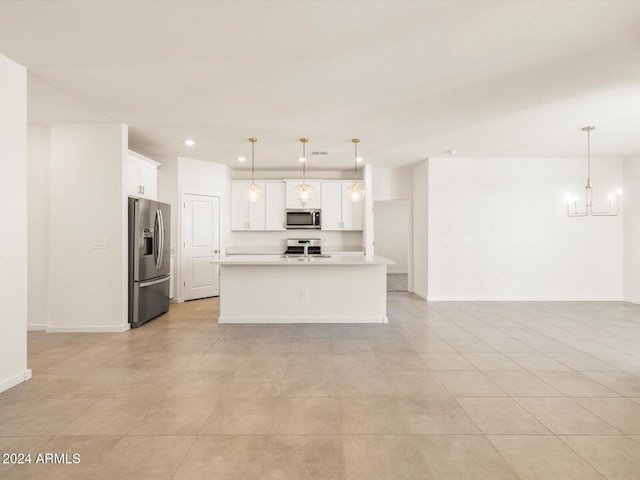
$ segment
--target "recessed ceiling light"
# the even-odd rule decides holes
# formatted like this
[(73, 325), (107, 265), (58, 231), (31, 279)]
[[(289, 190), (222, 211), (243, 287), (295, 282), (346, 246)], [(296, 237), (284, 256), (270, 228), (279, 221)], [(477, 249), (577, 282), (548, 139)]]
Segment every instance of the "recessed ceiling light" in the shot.
[(359, 157), (357, 158), (356, 159), (357, 162), (362, 162), (363, 160), (363, 158), (361, 157)]
[(300, 157), (298, 160), (301, 162), (306, 162), (306, 158), (304, 157)]
[(241, 156), (239, 157), (237, 157), (237, 159), (239, 162), (243, 162), (246, 161), (246, 158)]
[(195, 145), (195, 141), (190, 139), (185, 139), (183, 143), (188, 146), (193, 146)]

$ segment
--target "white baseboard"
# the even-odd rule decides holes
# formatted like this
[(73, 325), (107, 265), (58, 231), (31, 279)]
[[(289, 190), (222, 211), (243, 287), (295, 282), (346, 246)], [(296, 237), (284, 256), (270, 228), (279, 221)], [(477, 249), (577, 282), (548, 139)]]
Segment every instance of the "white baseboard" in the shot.
[(32, 378), (32, 371), (29, 369), (25, 369), (24, 371), (6, 379), (0, 382), (0, 393), (1, 393), (11, 388)]
[(49, 325), (45, 330), (49, 333), (121, 333), (130, 330), (130, 323), (125, 325), (115, 326), (53, 326)]
[(425, 300), (429, 300), (428, 299), (427, 295), (417, 290), (412, 290), (414, 291), (410, 292), (420, 297)]
[(218, 317), (218, 323), (258, 323), (262, 324), (271, 323), (294, 323), (298, 324), (311, 323), (329, 323), (333, 324), (354, 323), (388, 323), (388, 317), (382, 317), (302, 317), (287, 318), (285, 317)]
[(27, 326), (27, 330), (30, 331), (46, 331), (47, 329), (47, 325), (45, 324), (28, 324)]
[(640, 298), (633, 298), (625, 297), (623, 301), (630, 303), (636, 304), (640, 304)]
[(533, 297), (515, 296), (511, 297), (507, 296), (494, 296), (489, 295), (485, 296), (428, 296), (428, 302), (591, 302), (605, 302), (614, 301), (618, 302), (623, 301), (623, 297), (555, 297), (551, 296)]

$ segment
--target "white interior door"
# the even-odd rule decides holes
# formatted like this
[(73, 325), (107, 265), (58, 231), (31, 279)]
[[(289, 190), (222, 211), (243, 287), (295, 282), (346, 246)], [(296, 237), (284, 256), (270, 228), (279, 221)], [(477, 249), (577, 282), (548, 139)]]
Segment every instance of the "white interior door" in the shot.
[(183, 194), (182, 233), (183, 237), (182, 266), (182, 296), (183, 300), (191, 300), (219, 295), (219, 265), (212, 263), (220, 258), (219, 197), (188, 194)]

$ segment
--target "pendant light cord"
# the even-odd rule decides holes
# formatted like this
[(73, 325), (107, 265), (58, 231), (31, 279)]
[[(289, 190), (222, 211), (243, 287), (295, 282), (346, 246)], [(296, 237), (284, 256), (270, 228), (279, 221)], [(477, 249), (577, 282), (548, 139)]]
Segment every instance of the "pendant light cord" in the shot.
[(306, 160), (307, 162), (306, 153), (306, 142), (302, 142), (303, 146), (303, 160), (304, 158), (303, 165), (303, 185), (305, 184), (306, 174)]
[(591, 185), (590, 180), (590, 175), (591, 171), (590, 164), (590, 133), (591, 129), (590, 127), (587, 131), (588, 137), (588, 180), (587, 185), (589, 186)]
[(255, 142), (251, 142), (252, 146), (252, 185), (254, 182), (254, 156)]
[(354, 183), (357, 179), (357, 145), (358, 145), (356, 141), (354, 144), (355, 148), (354, 165)]

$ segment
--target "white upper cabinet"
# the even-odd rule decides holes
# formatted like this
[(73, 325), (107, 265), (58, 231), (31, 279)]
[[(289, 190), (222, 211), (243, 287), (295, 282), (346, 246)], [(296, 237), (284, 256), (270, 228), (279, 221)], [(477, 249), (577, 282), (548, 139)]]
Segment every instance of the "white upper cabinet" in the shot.
[(285, 182), (265, 182), (265, 200), (266, 204), (265, 209), (265, 230), (271, 231), (286, 230), (285, 200)]
[[(349, 188), (353, 185), (353, 181), (342, 182), (342, 230), (352, 230), (359, 231), (363, 229), (363, 211), (364, 201), (362, 200), (354, 202), (348, 197)], [(362, 182), (358, 181), (357, 183), (362, 187)]]
[(250, 183), (247, 179), (246, 181), (231, 182), (231, 230), (241, 231), (242, 230), (265, 230), (265, 182), (254, 182), (261, 188), (261, 192), (256, 201), (252, 201), (248, 200), (245, 194), (245, 188)]
[(128, 174), (127, 183), (128, 187), (127, 192), (128, 196), (157, 200), (157, 169), (160, 164), (148, 158), (129, 150), (128, 155)]
[(342, 230), (342, 203), (341, 199), (342, 195), (342, 184), (339, 182), (323, 182), (321, 187), (322, 191), (321, 218), (321, 226), (322, 230)]
[(321, 220), (322, 230), (338, 230), (342, 231), (349, 230), (357, 231), (362, 230), (363, 216), (363, 201), (354, 202), (349, 199), (348, 194), (348, 190), (354, 181), (341, 181), (339, 182), (322, 182), (322, 205)]
[(294, 180), (285, 180), (286, 188), (286, 209), (320, 209), (322, 206), (322, 182), (318, 180), (307, 180), (304, 182), (312, 188), (312, 192), (311, 199), (306, 202), (301, 202), (297, 197), (297, 187), (302, 183), (302, 179), (296, 179)]

